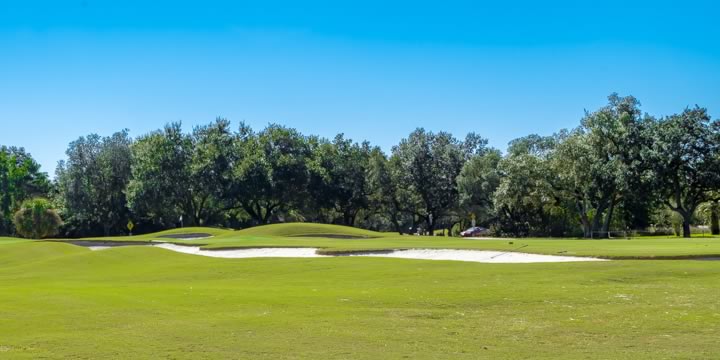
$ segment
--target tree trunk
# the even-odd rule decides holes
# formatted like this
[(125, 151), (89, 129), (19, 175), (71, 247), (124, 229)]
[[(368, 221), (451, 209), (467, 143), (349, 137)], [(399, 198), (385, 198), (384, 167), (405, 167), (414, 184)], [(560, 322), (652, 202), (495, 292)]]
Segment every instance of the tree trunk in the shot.
[(434, 217), (432, 218), (428, 217), (426, 220), (428, 225), (428, 230), (427, 228), (428, 235), (433, 236), (434, 234), (435, 221)]
[(587, 216), (587, 213), (584, 205), (579, 197), (576, 197), (575, 201), (576, 203), (577, 210), (580, 216), (581, 223), (583, 230), (583, 238), (592, 238), (592, 230), (590, 222)]
[(583, 215), (582, 217), (581, 215), (581, 221), (583, 229), (583, 234), (584, 238), (591, 238), (592, 236), (592, 229), (589, 221), (587, 217)]
[(615, 206), (615, 201), (611, 201), (606, 218), (605, 219), (602, 230), (604, 234), (606, 234), (608, 238), (609, 236), (609, 231)]
[(691, 236), (691, 230), (690, 228), (692, 215), (691, 211), (686, 214), (682, 214), (683, 216), (683, 237), (688, 238), (692, 237)]
[(710, 216), (711, 228), (711, 232), (714, 236), (720, 234), (720, 211), (718, 201), (713, 201), (711, 205), (711, 212)]
[(250, 216), (255, 225), (262, 225), (263, 223), (263, 219), (262, 214), (258, 212), (261, 211), (256, 203), (240, 203), (243, 208)]
[(596, 230), (602, 230), (601, 225), (602, 215), (605, 210), (607, 206), (603, 203), (598, 206), (593, 217), (591, 230), (591, 237), (608, 238), (607, 233), (600, 232), (597, 236), (592, 236)]
[(343, 224), (347, 226), (353, 226), (355, 222), (356, 214), (351, 210), (346, 210), (343, 214)]
[(592, 238), (592, 226), (589, 220), (589, 219), (585, 213), (584, 213), (582, 214), (581, 215), (581, 222), (583, 229), (583, 234), (585, 238)]
[(400, 234), (398, 235), (403, 235), (403, 230), (396, 214), (390, 215), (391, 221), (395, 227), (396, 231)]
[(265, 224), (269, 224), (272, 214), (272, 209), (268, 208), (268, 210), (267, 208), (264, 217), (263, 215), (262, 223)]

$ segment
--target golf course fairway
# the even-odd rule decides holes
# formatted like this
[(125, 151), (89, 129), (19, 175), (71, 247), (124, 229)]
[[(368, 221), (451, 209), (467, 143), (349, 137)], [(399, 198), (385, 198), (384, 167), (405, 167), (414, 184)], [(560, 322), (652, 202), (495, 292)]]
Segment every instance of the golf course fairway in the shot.
[[(358, 257), (224, 259), (182, 254), (150, 246), (124, 246), (97, 251), (65, 243), (1, 238), (0, 251), (0, 359), (93, 359), (97, 358), (170, 359), (250, 358), (255, 359), (434, 359), (621, 358), (644, 359), (677, 358), (714, 358), (720, 351), (717, 338), (720, 327), (720, 261), (683, 260), (626, 260), (591, 262), (527, 264), (495, 264)], [(385, 248), (401, 244), (408, 248), (495, 248), (499, 251), (509, 240), (470, 240), (361, 233), (355, 238), (294, 237), (293, 233), (272, 234), (190, 228), (173, 233), (212, 233), (212, 238), (187, 242), (236, 247), (286, 245), (324, 247), (338, 249)], [(720, 239), (667, 239), (585, 241), (538, 239), (529, 248), (532, 253), (556, 253), (560, 251), (611, 256), (714, 254)], [(154, 234), (131, 238), (139, 243), (158, 240)], [(325, 227), (313, 234), (332, 234)]]

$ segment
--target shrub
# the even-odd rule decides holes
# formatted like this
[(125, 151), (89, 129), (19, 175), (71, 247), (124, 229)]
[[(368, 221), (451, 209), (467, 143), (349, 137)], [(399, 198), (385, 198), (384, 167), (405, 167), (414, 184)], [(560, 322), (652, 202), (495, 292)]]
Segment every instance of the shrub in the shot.
[(26, 200), (15, 214), (13, 219), (17, 233), (26, 238), (40, 239), (52, 236), (57, 234), (60, 226), (62, 225), (62, 221), (60, 217), (52, 207), (50, 203), (47, 199), (39, 198)]

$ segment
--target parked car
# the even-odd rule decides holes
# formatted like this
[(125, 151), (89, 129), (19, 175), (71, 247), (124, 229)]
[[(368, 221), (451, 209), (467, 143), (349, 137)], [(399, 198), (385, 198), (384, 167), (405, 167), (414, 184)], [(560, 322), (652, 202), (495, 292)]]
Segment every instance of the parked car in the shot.
[(463, 237), (474, 237), (479, 236), (488, 235), (489, 231), (488, 229), (481, 227), (471, 227), (466, 230), (461, 232), (460, 235)]

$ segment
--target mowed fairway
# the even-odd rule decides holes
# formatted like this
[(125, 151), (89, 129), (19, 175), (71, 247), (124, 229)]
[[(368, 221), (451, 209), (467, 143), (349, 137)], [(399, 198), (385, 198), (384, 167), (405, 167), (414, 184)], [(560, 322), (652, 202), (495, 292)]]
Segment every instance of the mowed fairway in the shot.
[[(699, 236), (688, 239), (677, 237), (643, 237), (628, 239), (575, 239), (559, 238), (487, 239), (477, 240), (454, 237), (441, 237), (399, 235), (395, 233), (383, 233), (343, 226), (305, 223), (289, 223), (262, 226), (236, 231), (200, 227), (169, 230), (158, 233), (135, 236), (81, 239), (85, 241), (94, 241), (101, 242), (114, 241), (146, 243), (158, 241), (189, 245), (199, 245), (205, 249), (261, 248), (266, 247), (308, 247), (319, 248), (319, 254), (342, 254), (357, 251), (399, 249), (463, 249), (509, 251), (551, 255), (590, 256), (611, 259), (676, 259), (706, 257), (720, 257), (720, 237)], [(172, 239), (164, 236), (184, 233), (206, 234), (212, 237), (193, 240)]]
[[(485, 264), (461, 262), (342, 257), (303, 259), (220, 259), (181, 254), (157, 248), (134, 246), (95, 251), (69, 244), (2, 239), (0, 249), (0, 358), (96, 358), (171, 359), (226, 358), (311, 359), (336, 358), (369, 359), (398, 358), (569, 358), (714, 358), (720, 351), (717, 335), (720, 331), (720, 262), (689, 260), (638, 261), (538, 264)], [(367, 241), (277, 238), (273, 241)]]

